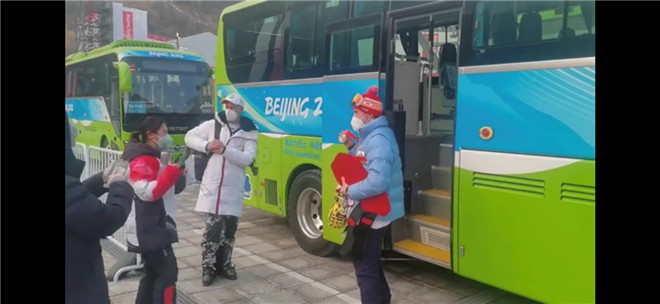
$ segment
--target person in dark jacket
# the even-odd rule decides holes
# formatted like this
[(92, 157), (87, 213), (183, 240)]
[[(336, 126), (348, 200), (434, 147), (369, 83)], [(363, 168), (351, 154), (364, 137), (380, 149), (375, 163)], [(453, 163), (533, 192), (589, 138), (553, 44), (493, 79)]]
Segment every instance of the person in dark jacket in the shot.
[[(113, 234), (119, 228), (123, 225), (130, 211), (134, 192), (131, 186), (125, 181), (126, 176), (117, 170), (106, 175), (107, 179), (103, 178), (103, 173), (97, 174), (81, 183), (80, 178), (85, 163), (75, 158), (72, 148), (72, 134), (67, 115), (65, 111), (65, 272), (65, 303), (76, 304), (96, 303), (101, 304), (109, 304), (110, 300), (104, 269), (100, 239)], [(108, 195), (105, 204), (97, 198), (107, 191)], [(104, 182), (110, 185), (108, 190), (103, 187)]]
[[(145, 275), (140, 281), (135, 303), (176, 303), (176, 284), (178, 273), (177, 263), (171, 243), (178, 241), (174, 221), (168, 216), (163, 197), (174, 186), (183, 172), (183, 160), (176, 164), (170, 163), (161, 170), (161, 151), (166, 151), (171, 144), (172, 140), (167, 131), (167, 127), (163, 119), (155, 116), (151, 116), (146, 118), (131, 136), (130, 142), (126, 147), (121, 158), (129, 162), (129, 181), (135, 190), (134, 209), (130, 218), (127, 222), (127, 232), (130, 251), (141, 253), (144, 263)], [(130, 238), (135, 235), (135, 239)]]

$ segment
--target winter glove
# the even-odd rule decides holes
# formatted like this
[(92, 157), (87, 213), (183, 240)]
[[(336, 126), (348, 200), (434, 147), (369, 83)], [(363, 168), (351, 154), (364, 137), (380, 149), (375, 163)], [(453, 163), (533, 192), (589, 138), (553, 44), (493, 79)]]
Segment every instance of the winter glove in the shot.
[(339, 137), (339, 142), (344, 143), (348, 140), (354, 141), (358, 139), (358, 138), (355, 134), (348, 130), (343, 130), (345, 131), (340, 132)]
[(123, 181), (127, 180), (129, 171), (129, 163), (124, 160), (118, 159), (112, 163), (109, 167), (105, 169), (102, 176), (104, 181), (104, 188), (108, 188), (110, 184), (119, 181)]
[(338, 138), (339, 142), (343, 144), (349, 149), (351, 149), (354, 145), (358, 138), (355, 134), (348, 130), (343, 130), (345, 131), (340, 132)]

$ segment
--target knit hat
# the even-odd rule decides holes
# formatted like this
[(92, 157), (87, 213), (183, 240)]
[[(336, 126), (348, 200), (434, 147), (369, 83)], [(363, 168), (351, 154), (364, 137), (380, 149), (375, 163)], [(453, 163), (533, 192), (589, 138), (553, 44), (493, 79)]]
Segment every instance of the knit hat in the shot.
[(372, 115), (377, 117), (382, 115), (382, 103), (378, 95), (379, 90), (377, 86), (372, 86), (363, 94), (356, 94), (352, 102), (354, 109), (358, 110), (364, 113)]

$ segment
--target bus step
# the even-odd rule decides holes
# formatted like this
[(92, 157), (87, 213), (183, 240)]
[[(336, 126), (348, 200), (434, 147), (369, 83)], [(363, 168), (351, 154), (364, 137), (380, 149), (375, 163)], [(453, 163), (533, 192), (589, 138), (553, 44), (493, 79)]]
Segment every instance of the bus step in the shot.
[(408, 239), (422, 243), (422, 244), (444, 250), (450, 250), (451, 242), (450, 243), (451, 234), (450, 223), (448, 220), (420, 214), (406, 216), (405, 220)]
[(423, 190), (418, 191), (418, 199), (411, 208), (412, 214), (421, 214), (431, 216), (437, 218), (444, 219), (449, 221), (451, 218), (451, 198), (450, 191), (433, 189), (431, 190)]
[(432, 165), (431, 169), (432, 175), (432, 180), (433, 188), (437, 190), (442, 190), (447, 191), (451, 193), (452, 167), (444, 167)]
[(415, 258), (426, 261), (430, 263), (438, 265), (447, 268), (451, 269), (450, 257), (450, 252), (447, 250), (440, 249), (430, 246), (421, 243), (410, 239), (405, 239), (394, 244), (394, 251), (396, 251)]
[(454, 166), (454, 155), (455, 153), (453, 144), (448, 144), (442, 143), (444, 144), (440, 144), (439, 162), (439, 166), (453, 168)]

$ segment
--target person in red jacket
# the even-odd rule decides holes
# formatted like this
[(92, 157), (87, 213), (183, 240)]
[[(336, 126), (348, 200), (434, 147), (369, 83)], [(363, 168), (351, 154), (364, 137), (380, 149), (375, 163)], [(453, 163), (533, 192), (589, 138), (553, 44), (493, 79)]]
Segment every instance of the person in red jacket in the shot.
[(175, 303), (178, 269), (175, 255), (171, 244), (178, 241), (176, 230), (174, 223), (167, 215), (162, 196), (174, 185), (182, 173), (183, 161), (178, 164), (169, 163), (161, 172), (161, 163), (160, 159), (161, 151), (167, 150), (171, 144), (172, 139), (168, 134), (167, 127), (162, 117), (150, 116), (132, 133), (130, 142), (126, 147), (121, 159), (129, 161), (129, 175), (128, 179), (135, 192), (134, 204), (128, 219), (134, 216), (135, 220), (127, 224), (127, 232), (134, 232), (137, 236), (137, 244), (131, 244), (128, 250), (141, 253), (144, 263), (145, 275), (140, 281), (136, 299), (136, 303)]

